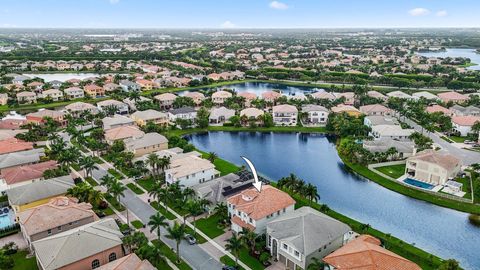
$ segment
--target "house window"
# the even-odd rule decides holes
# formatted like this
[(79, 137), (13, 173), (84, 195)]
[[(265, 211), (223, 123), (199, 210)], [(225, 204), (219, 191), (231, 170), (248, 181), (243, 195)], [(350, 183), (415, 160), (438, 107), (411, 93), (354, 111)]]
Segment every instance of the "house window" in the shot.
[(288, 245), (287, 244), (283, 244), (283, 249), (288, 250)]
[(91, 265), (93, 270), (94, 269), (101, 267), (100, 266), (100, 261), (98, 259), (94, 259), (96, 260), (93, 260)]
[(300, 257), (300, 253), (299, 252), (295, 250), (294, 253), (294, 254), (296, 257)]
[(47, 232), (48, 235), (51, 235), (52, 234), (51, 229), (48, 229)]
[(60, 232), (62, 230), (62, 226), (58, 226), (57, 228)]
[(109, 257), (109, 262), (111, 262), (115, 260), (116, 260), (116, 252), (115, 254), (114, 252), (110, 254)]

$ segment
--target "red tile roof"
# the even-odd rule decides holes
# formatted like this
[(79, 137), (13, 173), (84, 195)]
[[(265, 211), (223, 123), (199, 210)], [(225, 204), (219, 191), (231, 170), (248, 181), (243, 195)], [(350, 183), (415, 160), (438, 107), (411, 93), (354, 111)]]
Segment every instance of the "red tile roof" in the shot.
[(14, 138), (10, 138), (0, 142), (0, 154), (4, 154), (21, 151), (29, 150), (33, 149), (33, 143), (31, 142), (25, 142), (25, 141)]
[(10, 185), (36, 179), (41, 178), (46, 170), (53, 169), (57, 167), (57, 161), (47, 161), (45, 162), (39, 163), (21, 166), (3, 169), (0, 177), (4, 179), (8, 185)]

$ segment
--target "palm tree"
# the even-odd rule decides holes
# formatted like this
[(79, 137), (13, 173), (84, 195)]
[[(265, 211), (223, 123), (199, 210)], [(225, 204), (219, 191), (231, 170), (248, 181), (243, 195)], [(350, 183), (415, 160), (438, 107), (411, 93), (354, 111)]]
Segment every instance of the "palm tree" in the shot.
[(175, 221), (174, 225), (167, 228), (167, 233), (166, 237), (175, 241), (176, 243), (176, 251), (177, 259), (176, 263), (179, 264), (180, 262), (180, 254), (179, 245), (182, 239), (184, 239), (185, 235), (185, 229), (184, 225), (179, 224)]
[(449, 259), (442, 262), (442, 263), (438, 269), (441, 270), (457, 270), (461, 269), (458, 262), (457, 261), (453, 259)]
[(228, 218), (228, 209), (227, 205), (223, 202), (220, 202), (220, 203), (216, 205), (214, 209), (214, 213), (220, 216), (222, 221), (225, 222)]
[(316, 201), (320, 200), (320, 196), (318, 193), (317, 188), (316, 186), (311, 184), (312, 183), (308, 183), (305, 187), (303, 193), (304, 191), (304, 196), (308, 199), (309, 199), (310, 206), (313, 201), (318, 202)]
[(148, 224), (150, 226), (150, 230), (151, 234), (154, 230), (156, 230), (158, 238), (159, 242), (160, 241), (161, 233), (161, 227), (165, 227), (169, 225), (166, 218), (158, 212), (156, 214), (151, 216), (149, 221)]
[(249, 248), (251, 254), (255, 253), (256, 241), (258, 237), (258, 236), (254, 231), (247, 229), (243, 228), (243, 230), (239, 233), (240, 239), (247, 248)]
[(77, 161), (81, 155), (79, 150), (78, 149), (78, 148), (72, 146), (66, 149), (59, 154), (58, 161), (64, 166), (70, 167), (71, 165)]
[(117, 199), (118, 203), (120, 203), (120, 197), (124, 197), (124, 191), (127, 189), (123, 183), (117, 180), (116, 180), (111, 183), (109, 188), (108, 190), (111, 195)]
[(171, 156), (164, 156), (158, 160), (157, 165), (156, 163), (157, 170), (160, 169), (164, 174), (165, 170), (165, 169), (169, 168), (169, 167), (171, 163)]
[(210, 162), (214, 163), (215, 159), (219, 158), (218, 157), (218, 155), (214, 152), (210, 152), (209, 154), (208, 152), (208, 156), (207, 158)]
[(86, 157), (81, 158), (80, 162), (81, 166), (81, 168), (85, 170), (85, 177), (87, 177), (91, 176), (93, 170), (97, 170), (99, 169), (95, 161), (92, 157), (88, 156), (84, 156)]
[(188, 200), (186, 204), (186, 209), (191, 216), (193, 217), (194, 235), (195, 237), (196, 235), (196, 217), (204, 212), (204, 209), (198, 200)]
[(53, 156), (57, 156), (59, 154), (63, 152), (66, 147), (67, 146), (65, 141), (60, 137), (56, 138), (55, 137), (52, 141), (51, 139), (50, 149)]
[(135, 103), (141, 99), (141, 97), (139, 93), (140, 92), (134, 91), (133, 91), (129, 93), (129, 98)]
[(243, 246), (242, 242), (237, 236), (235, 233), (233, 233), (231, 238), (229, 239), (228, 240), (225, 246), (226, 250), (230, 251), (235, 257), (235, 266), (238, 266), (238, 261), (239, 253), (241, 249)]
[(151, 167), (152, 171), (152, 175), (156, 175), (158, 171), (157, 163), (158, 165), (159, 161), (159, 157), (156, 154), (152, 153), (148, 155), (147, 160), (147, 164)]
[(112, 183), (116, 181), (116, 179), (112, 176), (108, 174), (104, 175), (104, 176), (100, 178), (100, 183), (101, 185), (106, 187), (107, 189), (108, 190), (112, 184)]
[(324, 269), (325, 265), (325, 263), (324, 263), (317, 258), (312, 258), (312, 260), (308, 266), (307, 265), (307, 270), (313, 270)]

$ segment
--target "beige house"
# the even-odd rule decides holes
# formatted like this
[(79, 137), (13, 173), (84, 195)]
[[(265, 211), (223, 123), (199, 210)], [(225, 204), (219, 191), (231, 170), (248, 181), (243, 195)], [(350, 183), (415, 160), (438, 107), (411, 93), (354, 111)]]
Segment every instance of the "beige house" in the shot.
[(183, 96), (187, 97), (192, 98), (194, 102), (197, 106), (201, 104), (205, 98), (204, 94), (199, 92), (188, 92)]
[(17, 214), (17, 218), (19, 222), (24, 238), (31, 249), (32, 242), (87, 224), (96, 221), (98, 218), (92, 210), (92, 206), (87, 203), (77, 203), (76, 199), (65, 197), (58, 197), (51, 199), (49, 203), (32, 208), (31, 208)]
[(151, 133), (147, 133), (143, 136), (139, 138), (133, 138), (125, 141), (125, 147), (126, 151), (129, 151), (133, 153), (135, 157), (138, 157), (155, 152), (168, 149), (168, 141), (166, 137), (157, 133), (153, 132)]
[(368, 116), (379, 116), (377, 115), (384, 116), (388, 116), (392, 114), (392, 110), (388, 108), (383, 105), (379, 104), (370, 104), (372, 105), (368, 105), (362, 106), (359, 108), (360, 112)]
[(17, 93), (16, 96), (18, 102), (21, 103), (28, 103), (28, 104), (32, 103), (36, 103), (37, 101), (37, 97), (35, 93), (34, 92), (26, 91), (22, 91), (24, 92)]
[(84, 97), (84, 90), (78, 87), (71, 87), (64, 89), (65, 96), (69, 99), (85, 98)]
[(57, 101), (63, 98), (63, 92), (57, 89), (50, 89), (42, 92), (42, 98), (51, 98), (51, 100), (56, 101)]
[(450, 178), (454, 178), (461, 170), (461, 160), (452, 155), (445, 153), (441, 153), (431, 149), (428, 149), (420, 152), (413, 156), (408, 158), (406, 164), (406, 174), (415, 179), (434, 185), (444, 185)]
[(273, 121), (275, 125), (280, 126), (297, 126), (298, 111), (296, 107), (292, 105), (284, 104), (282, 105), (278, 105), (273, 107)]
[(137, 111), (129, 116), (135, 121), (137, 125), (142, 126), (146, 125), (148, 122), (152, 122), (152, 123), (164, 126), (168, 125), (168, 115), (165, 113), (161, 112), (151, 109), (143, 111)]
[(135, 126), (120, 126), (105, 131), (105, 139), (108, 144), (113, 145), (114, 142), (119, 140), (134, 139), (140, 138), (144, 136), (146, 134), (145, 133)]
[(174, 94), (170, 93), (166, 93), (158, 95), (157, 95), (153, 98), (159, 102), (161, 108), (165, 109), (169, 109), (173, 107), (174, 100), (178, 97)]
[(232, 97), (233, 96), (232, 93), (225, 91), (218, 91), (212, 94), (212, 102), (217, 105), (219, 105), (224, 104), (224, 103), (227, 99)]

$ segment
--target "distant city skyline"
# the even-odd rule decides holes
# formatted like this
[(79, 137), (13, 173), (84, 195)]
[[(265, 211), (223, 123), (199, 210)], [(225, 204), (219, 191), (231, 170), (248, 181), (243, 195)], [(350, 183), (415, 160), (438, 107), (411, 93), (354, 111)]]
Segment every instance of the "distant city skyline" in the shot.
[(339, 0), (335, 1), (321, 0), (205, 0), (55, 0), (0, 0), (0, 27), (5, 28), (132, 28), (221, 28), (225, 29), (240, 28), (386, 28), (469, 27), (480, 27), (480, 21), (477, 14), (480, 9), (480, 0), (398, 0), (394, 1), (376, 0)]

